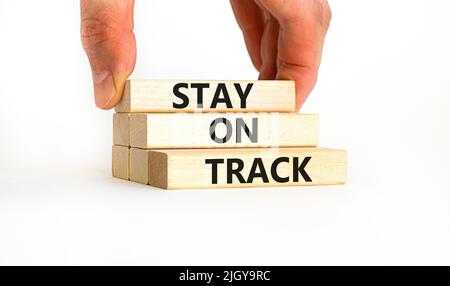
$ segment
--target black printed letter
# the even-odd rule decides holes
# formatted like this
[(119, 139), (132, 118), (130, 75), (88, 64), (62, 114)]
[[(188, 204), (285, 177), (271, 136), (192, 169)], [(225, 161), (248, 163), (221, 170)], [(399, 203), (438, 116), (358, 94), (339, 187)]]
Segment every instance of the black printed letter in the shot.
[[(249, 171), (248, 183), (252, 183), (255, 177), (261, 177), (264, 183), (268, 183), (269, 181), (263, 162), (261, 158), (255, 158), (252, 165), (250, 172)], [(257, 168), (260, 171), (258, 172), (257, 173)]]
[[(240, 183), (245, 183), (245, 180), (240, 172), (241, 172), (244, 167), (244, 164), (242, 160), (235, 158), (229, 158), (231, 159), (227, 159), (227, 183), (232, 185), (233, 179), (232, 175), (235, 175)], [(233, 169), (233, 163), (237, 163), (237, 165), (238, 165), (236, 169)]]
[(212, 164), (212, 168), (211, 183), (213, 184), (217, 184), (218, 170), (217, 165), (220, 164), (224, 163), (224, 159), (206, 159), (205, 162), (207, 164)]
[(294, 156), (293, 165), (294, 170), (293, 168), (294, 177), (293, 181), (298, 183), (299, 179), (298, 173), (300, 173), (302, 176), (305, 182), (312, 182), (311, 178), (309, 176), (305, 170), (306, 165), (307, 165), (311, 158), (312, 157), (305, 157), (302, 162), (300, 166), (299, 165), (299, 158)]
[(277, 172), (277, 168), (280, 163), (284, 162), (289, 163), (289, 158), (287, 157), (279, 157), (272, 163), (271, 170), (271, 175), (274, 180), (279, 183), (284, 183), (289, 182), (289, 177), (280, 177)]
[(252, 118), (252, 132), (250, 133), (248, 126), (247, 126), (242, 118), (236, 118), (236, 140), (237, 144), (242, 142), (242, 129), (244, 129), (244, 133), (245, 132), (252, 143), (257, 143), (258, 141), (258, 118)]
[[(227, 108), (232, 108), (232, 104), (225, 84), (223, 83), (219, 83), (218, 85), (211, 104), (211, 108), (215, 108), (217, 107), (217, 103), (221, 102), (226, 104)], [(221, 93), (223, 94), (223, 98), (220, 98)]]
[(203, 89), (205, 88), (209, 88), (209, 83), (192, 83), (191, 86), (191, 88), (196, 88), (197, 90), (197, 108), (203, 108)]
[(188, 88), (188, 84), (186, 83), (177, 83), (173, 88), (173, 92), (175, 96), (183, 100), (183, 102), (179, 104), (173, 102), (173, 107), (178, 109), (182, 109), (187, 107), (189, 103), (189, 99), (186, 94), (184, 94), (178, 90), (181, 88)]
[[(231, 122), (229, 121), (225, 118), (218, 118), (214, 120), (213, 121), (210, 125), (209, 132), (211, 139), (215, 141), (217, 143), (222, 143), (222, 144), (226, 142), (231, 138), (232, 128)], [(226, 125), (226, 134), (224, 138), (217, 138), (215, 132), (216, 127), (218, 123), (222, 123)]]
[(239, 83), (235, 83), (234, 85), (239, 96), (241, 100), (241, 108), (246, 108), (246, 101), (250, 92), (251, 89), (253, 85), (253, 83), (251, 83), (247, 84), (247, 86), (244, 92), (243, 92), (241, 87)]

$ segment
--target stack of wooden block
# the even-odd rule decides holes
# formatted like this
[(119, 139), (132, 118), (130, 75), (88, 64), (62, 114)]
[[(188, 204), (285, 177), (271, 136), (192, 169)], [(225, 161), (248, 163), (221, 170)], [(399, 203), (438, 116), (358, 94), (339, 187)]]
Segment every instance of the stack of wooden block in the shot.
[(223, 81), (159, 80), (129, 80), (126, 84), (123, 97), (116, 109), (113, 120), (112, 172), (114, 177), (168, 189), (231, 187), (312, 185), (342, 184), (346, 182), (347, 161), (345, 150), (318, 148), (319, 130), (318, 115), (295, 113), (295, 87), (293, 81)]

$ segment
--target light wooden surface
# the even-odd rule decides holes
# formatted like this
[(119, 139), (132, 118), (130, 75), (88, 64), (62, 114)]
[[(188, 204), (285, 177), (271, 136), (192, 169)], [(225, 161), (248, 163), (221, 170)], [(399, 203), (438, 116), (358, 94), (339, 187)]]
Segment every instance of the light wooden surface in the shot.
[(129, 146), (130, 144), (130, 140), (129, 119), (129, 114), (125, 113), (115, 113), (113, 116), (113, 144), (116, 145)]
[(115, 177), (127, 180), (129, 180), (130, 174), (129, 169), (130, 171), (129, 165), (130, 159), (129, 161), (130, 155), (130, 148), (125, 146), (112, 145), (112, 175)]
[[(218, 112), (244, 111), (249, 112), (291, 112), (295, 111), (295, 85), (293, 81), (269, 80), (250, 81), (234, 80), (142, 80), (132, 79), (127, 81), (122, 99), (116, 107), (116, 112), (193, 112), (197, 111)], [(202, 105), (199, 107), (199, 94), (201, 93)], [(216, 105), (211, 104), (218, 98), (219, 100)], [(229, 107), (224, 101), (229, 98)], [(203, 84), (203, 88), (198, 87)]]
[(130, 148), (130, 170), (131, 180), (137, 182), (165, 189), (179, 189), (233, 187), (280, 186), (341, 184), (346, 183), (347, 167), (347, 156), (346, 151), (337, 149), (319, 148), (252, 148), (218, 149), (188, 149), (146, 150)]
[[(130, 114), (130, 146), (146, 149), (183, 148), (217, 148), (240, 147), (310, 147), (317, 146), (319, 135), (318, 116), (313, 114), (283, 113), (208, 113), (188, 114), (170, 113), (164, 114), (149, 113), (145, 114)], [(215, 128), (211, 128), (212, 122), (216, 122)], [(245, 131), (244, 123), (248, 129), (248, 135)], [(214, 135), (212, 134), (210, 130), (214, 130)], [(226, 119), (228, 123), (222, 123)]]
[[(130, 148), (130, 180), (136, 182), (144, 184), (148, 184), (149, 165), (149, 161), (148, 150), (146, 150), (135, 148)], [(159, 171), (164, 172), (164, 168)]]

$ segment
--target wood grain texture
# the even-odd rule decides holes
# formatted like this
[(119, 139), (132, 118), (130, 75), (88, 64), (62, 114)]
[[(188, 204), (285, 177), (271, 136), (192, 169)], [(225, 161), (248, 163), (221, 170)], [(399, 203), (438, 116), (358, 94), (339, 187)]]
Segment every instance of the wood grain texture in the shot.
[[(239, 111), (252, 112), (291, 112), (295, 111), (295, 84), (293, 81), (269, 80), (248, 81), (236, 80), (141, 80), (134, 79), (126, 81), (123, 97), (119, 104), (115, 108), (116, 112), (165, 112), (234, 112)], [(180, 82), (188, 86), (177, 89), (188, 97), (189, 103), (183, 108), (178, 109), (173, 106), (174, 103), (178, 104), (183, 103), (181, 99), (175, 95), (174, 88)], [(215, 97), (219, 95), (223, 100), (224, 92), (228, 93), (231, 104), (231, 107), (220, 101), (216, 106), (212, 106)], [(199, 88), (194, 86), (197, 84), (206, 84), (210, 86), (202, 88), (202, 104), (199, 108), (198, 101)], [(242, 101), (239, 92), (246, 92), (246, 87), (250, 84), (251, 86), (245, 101), (246, 103), (245, 107), (241, 106)], [(239, 85), (241, 90), (236, 89), (235, 84)], [(226, 90), (218, 89), (224, 85)]]
[[(146, 150), (131, 148), (130, 168), (131, 180), (161, 188), (170, 189), (211, 188), (236, 187), (320, 185), (341, 184), (346, 183), (347, 169), (347, 155), (345, 150), (322, 148), (239, 148), (229, 149), (182, 149)], [(214, 167), (213, 161), (217, 162)]]
[(115, 113), (113, 116), (113, 144), (116, 145), (129, 146), (130, 144), (130, 135), (129, 118), (129, 114), (123, 113)]
[[(146, 113), (148, 114), (130, 114), (130, 146), (145, 149), (184, 148), (219, 148), (242, 147), (312, 147), (317, 146), (319, 137), (318, 116), (313, 114), (283, 113), (204, 113), (190, 114), (186, 113), (166, 114)], [(218, 123), (214, 129), (216, 141), (210, 133), (211, 125), (216, 119)], [(250, 136), (245, 131), (242, 124), (247, 125)], [(230, 135), (225, 143), (222, 139), (226, 138), (228, 130)], [(223, 122), (223, 117), (228, 123)]]
[(136, 148), (130, 148), (130, 180), (136, 182), (144, 184), (148, 184), (149, 161), (148, 151)]
[(129, 180), (130, 176), (130, 170), (129, 166), (130, 158), (130, 148), (125, 146), (112, 145), (112, 175), (115, 177), (127, 180)]

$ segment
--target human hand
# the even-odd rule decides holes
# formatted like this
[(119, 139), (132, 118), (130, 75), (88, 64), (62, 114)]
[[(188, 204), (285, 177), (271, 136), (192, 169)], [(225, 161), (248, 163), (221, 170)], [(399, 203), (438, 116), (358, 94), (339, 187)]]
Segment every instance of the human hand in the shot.
[(331, 18), (331, 11), (326, 0), (231, 0), (231, 4), (238, 23), (242, 31), (248, 51), (254, 66), (259, 72), (259, 79), (287, 79), (294, 80), (296, 85), (296, 105), (298, 111), (315, 85), (322, 52), (323, 43)]
[(133, 31), (133, 14), (134, 0), (80, 0), (81, 20), (81, 37), (83, 46), (89, 59), (92, 71), (92, 76), (94, 84), (94, 93), (96, 106), (103, 109), (109, 109), (113, 107), (120, 101), (126, 80), (133, 70), (136, 62), (136, 46), (135, 37)]
[[(253, 63), (260, 73), (259, 79), (291, 79), (296, 82), (297, 108), (299, 109), (314, 86), (316, 81), (323, 43), (331, 16), (330, 10), (326, 0), (231, 0), (232, 7), (244, 35), (246, 45)], [(133, 29), (133, 14), (134, 0), (80, 0), (81, 14), (81, 35), (83, 46), (89, 58), (93, 77), (95, 102), (98, 107), (104, 109), (109, 109), (113, 107), (120, 101), (126, 80), (133, 70), (136, 62), (136, 44)]]

